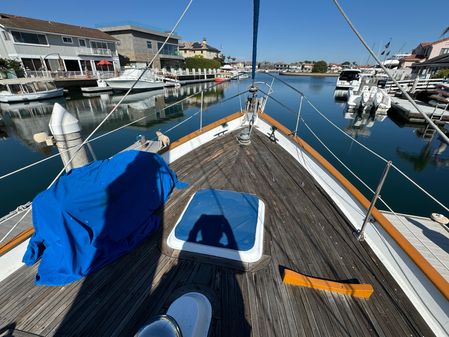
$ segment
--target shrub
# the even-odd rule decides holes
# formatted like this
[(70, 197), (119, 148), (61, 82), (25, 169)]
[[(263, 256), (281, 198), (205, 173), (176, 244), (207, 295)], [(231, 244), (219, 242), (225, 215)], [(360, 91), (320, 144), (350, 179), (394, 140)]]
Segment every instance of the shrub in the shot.
[(220, 68), (221, 64), (218, 60), (216, 60), (206, 59), (201, 56), (198, 55), (198, 56), (186, 58), (185, 61), (186, 68), (191, 69), (211, 69)]
[(314, 73), (326, 73), (327, 71), (327, 63), (325, 61), (321, 60), (322, 61), (316, 61), (318, 62), (314, 63), (312, 71)]
[(22, 67), (21, 63), (18, 61), (11, 59), (0, 58), (0, 70), (6, 71), (7, 70), (14, 70), (18, 78), (19, 77), (23, 77), (24, 75), (24, 70)]
[(449, 69), (442, 69), (437, 72), (437, 73), (432, 76), (432, 78), (445, 78), (449, 77)]

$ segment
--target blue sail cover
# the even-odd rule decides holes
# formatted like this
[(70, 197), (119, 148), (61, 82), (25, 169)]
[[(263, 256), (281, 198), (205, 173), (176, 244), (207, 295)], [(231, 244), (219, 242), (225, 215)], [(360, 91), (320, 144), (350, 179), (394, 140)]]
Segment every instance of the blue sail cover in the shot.
[(25, 264), (31, 265), (41, 258), (35, 283), (39, 285), (62, 285), (79, 279), (115, 260), (137, 246), (159, 227), (160, 218), (155, 214), (166, 202), (175, 186), (183, 187), (182, 183), (178, 182), (175, 174), (159, 155), (140, 151), (124, 151), (107, 160), (97, 161), (83, 167), (74, 169), (62, 177), (50, 188), (40, 193), (32, 202), (34, 231), (23, 259)]

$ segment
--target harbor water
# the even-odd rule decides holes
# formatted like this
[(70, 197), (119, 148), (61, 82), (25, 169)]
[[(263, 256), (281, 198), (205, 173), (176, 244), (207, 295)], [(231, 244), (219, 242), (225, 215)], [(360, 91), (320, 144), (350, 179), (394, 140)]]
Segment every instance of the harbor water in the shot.
[[(333, 93), (336, 77), (280, 77), (305, 94), (322, 113), (345, 132), (393, 163), (443, 203), (449, 206), (449, 151), (436, 135), (432, 137), (431, 133), (422, 126), (404, 124), (392, 112), (386, 117), (355, 116), (345, 112), (345, 102), (334, 101)], [(92, 157), (99, 160), (108, 158), (132, 144), (141, 136), (153, 139), (157, 130), (164, 132), (185, 119), (184, 123), (167, 133), (172, 141), (200, 128), (200, 94), (178, 103), (178, 101), (211, 86), (215, 83), (202, 83), (178, 88), (131, 94), (97, 133), (100, 135), (137, 120), (137, 122), (92, 142)], [(0, 176), (57, 153), (56, 148), (33, 142), (33, 135), (40, 132), (49, 132), (48, 124), (54, 102), (58, 102), (79, 119), (84, 138), (93, 130), (120, 99), (120, 95), (104, 94), (87, 97), (76, 91), (71, 91), (62, 99), (20, 104), (0, 104)], [(301, 114), (305, 122), (333, 153), (374, 191), (385, 166), (384, 162), (334, 128), (308, 104), (304, 102)], [(59, 155), (51, 159), (22, 172), (0, 180), (0, 217), (24, 203), (31, 200), (50, 183), (63, 166)], [(426, 216), (433, 212), (445, 213), (439, 206), (394, 170), (390, 170), (381, 194), (382, 198), (397, 212)], [(250, 80), (228, 82), (207, 90), (204, 94), (203, 126), (239, 110), (245, 103), (246, 93), (239, 98), (227, 99), (248, 88)], [(289, 107), (291, 112), (273, 100), (267, 101), (266, 112), (294, 131), (299, 104), (299, 95), (276, 79), (273, 85), (273, 97)], [(301, 121), (299, 125), (298, 134), (313, 146), (371, 200), (372, 193), (339, 163)], [(271, 83), (272, 78), (265, 74), (258, 74), (258, 80)], [(379, 201), (377, 205), (381, 210), (387, 208)]]

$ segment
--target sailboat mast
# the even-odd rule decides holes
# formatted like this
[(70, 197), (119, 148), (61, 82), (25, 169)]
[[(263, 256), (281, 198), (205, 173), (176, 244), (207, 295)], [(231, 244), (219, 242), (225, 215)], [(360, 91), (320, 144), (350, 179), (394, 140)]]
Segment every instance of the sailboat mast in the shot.
[(254, 88), (255, 82), (256, 65), (257, 57), (257, 46), (258, 28), (259, 14), (260, 0), (254, 0), (253, 2), (254, 6), (253, 15), (253, 38), (252, 59), (252, 85)]

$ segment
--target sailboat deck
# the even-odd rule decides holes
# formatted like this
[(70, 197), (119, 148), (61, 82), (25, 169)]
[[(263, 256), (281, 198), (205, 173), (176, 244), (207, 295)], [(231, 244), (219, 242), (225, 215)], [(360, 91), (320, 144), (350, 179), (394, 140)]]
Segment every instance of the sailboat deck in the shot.
[[(163, 229), (147, 240), (137, 249), (110, 265), (82, 280), (63, 287), (38, 287), (33, 285), (37, 266), (23, 267), (0, 284), (0, 336), (7, 331), (19, 331), (45, 336), (132, 336), (153, 315), (164, 313), (172, 301), (186, 291), (199, 290), (210, 298), (214, 310), (209, 336), (433, 336), (432, 332), (393, 279), (367, 245), (359, 242), (354, 238), (350, 224), (307, 172), (283, 149), (258, 132), (253, 132), (252, 145), (244, 147), (238, 145), (233, 134), (225, 135), (195, 150), (172, 164), (180, 180), (190, 183), (187, 189), (175, 190), (163, 212)], [(187, 256), (171, 257), (161, 253), (161, 242), (172, 228), (193, 193), (202, 188), (227, 189), (257, 194), (266, 205), (264, 247), (265, 261), (253, 270), (247, 271), (212, 260)], [(374, 294), (367, 300), (306, 288), (283, 285), (280, 272), (283, 266), (310, 276), (336, 280), (354, 280), (374, 285)]]

